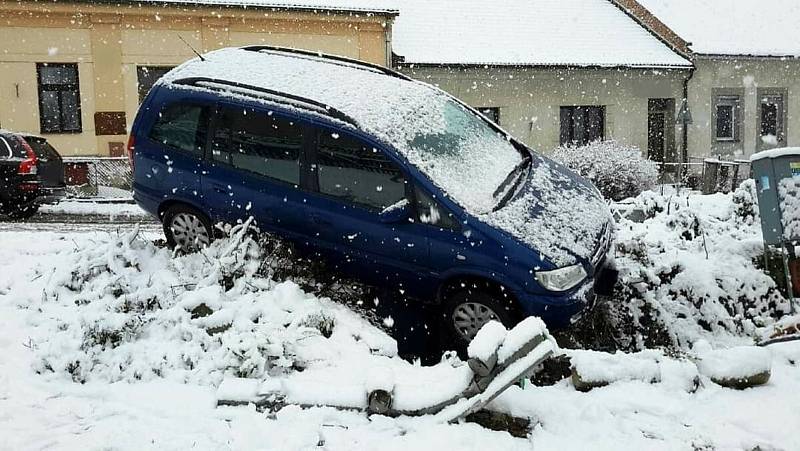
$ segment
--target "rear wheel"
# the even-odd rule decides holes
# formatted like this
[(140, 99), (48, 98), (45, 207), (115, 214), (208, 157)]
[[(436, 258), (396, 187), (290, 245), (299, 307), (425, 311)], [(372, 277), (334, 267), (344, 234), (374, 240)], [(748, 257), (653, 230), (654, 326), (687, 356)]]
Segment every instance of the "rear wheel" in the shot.
[(203, 213), (196, 209), (186, 205), (181, 204), (169, 207), (163, 215), (162, 222), (165, 235), (168, 245), (183, 252), (188, 253), (195, 252), (209, 245), (213, 237), (211, 225), (208, 219)]
[(492, 320), (500, 321), (507, 329), (512, 327), (519, 321), (519, 316), (515, 301), (501, 290), (493, 290), (488, 287), (482, 287), (480, 283), (474, 283), (469, 286), (451, 292), (445, 299), (444, 308), (445, 329), (448, 333), (449, 339), (459, 352), (463, 352), (482, 326)]

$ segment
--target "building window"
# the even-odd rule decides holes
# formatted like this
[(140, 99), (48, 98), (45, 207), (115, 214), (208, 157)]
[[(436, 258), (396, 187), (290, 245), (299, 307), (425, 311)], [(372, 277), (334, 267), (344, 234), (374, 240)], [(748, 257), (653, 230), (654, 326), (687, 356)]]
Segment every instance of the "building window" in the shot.
[(560, 109), (560, 145), (567, 145), (572, 144), (579, 145), (583, 145), (596, 140), (600, 140), (604, 139), (605, 118), (605, 106), (562, 106)]
[(781, 146), (785, 145), (786, 128), (785, 113), (785, 94), (782, 92), (764, 92), (759, 89), (758, 96), (759, 102), (758, 106), (759, 114), (759, 140), (757, 148), (762, 149)]
[(146, 96), (157, 80), (174, 68), (171, 66), (137, 66), (137, 78), (139, 103), (141, 104)]
[(495, 107), (479, 107), (475, 109), (478, 110), (482, 114), (495, 123), (499, 125), (500, 123), (499, 118), (500, 120), (500, 113), (499, 108)]
[(715, 108), (716, 119), (715, 122), (715, 136), (717, 141), (729, 141), (734, 142), (739, 141), (740, 123), (740, 97), (737, 95), (720, 95), (716, 97)]
[(76, 133), (81, 132), (81, 120), (78, 65), (74, 63), (63, 64), (43, 63), (37, 63), (40, 122), (41, 133)]

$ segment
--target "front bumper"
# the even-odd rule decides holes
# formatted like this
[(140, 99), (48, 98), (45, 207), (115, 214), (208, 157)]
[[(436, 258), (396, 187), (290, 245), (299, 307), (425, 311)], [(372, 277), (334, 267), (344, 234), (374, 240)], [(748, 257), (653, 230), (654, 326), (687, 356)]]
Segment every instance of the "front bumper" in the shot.
[(587, 312), (593, 308), (598, 296), (610, 296), (617, 281), (618, 272), (608, 264), (604, 264), (595, 271), (594, 277), (588, 279), (577, 288), (562, 294), (525, 294), (521, 302), (525, 316), (538, 316), (552, 329), (558, 329), (565, 328), (578, 320)]

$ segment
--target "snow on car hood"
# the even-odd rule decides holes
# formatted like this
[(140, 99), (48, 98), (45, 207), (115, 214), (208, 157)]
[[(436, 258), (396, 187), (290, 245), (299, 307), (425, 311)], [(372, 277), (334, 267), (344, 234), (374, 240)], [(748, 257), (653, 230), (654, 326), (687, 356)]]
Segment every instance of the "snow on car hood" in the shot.
[(483, 221), (506, 232), (537, 251), (550, 262), (559, 267), (577, 263), (580, 259), (590, 260), (600, 244), (600, 238), (606, 226), (612, 219), (610, 210), (597, 191), (591, 184), (554, 161), (532, 153), (531, 167), (526, 179), (516, 194), (503, 208), (478, 217)]

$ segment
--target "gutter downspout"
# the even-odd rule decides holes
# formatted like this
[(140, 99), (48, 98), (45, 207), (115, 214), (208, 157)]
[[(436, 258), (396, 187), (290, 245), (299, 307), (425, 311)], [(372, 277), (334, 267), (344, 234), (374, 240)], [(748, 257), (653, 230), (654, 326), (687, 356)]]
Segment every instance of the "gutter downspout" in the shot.
[(393, 68), (393, 59), (392, 36), (392, 30), (394, 18), (390, 17), (386, 19), (385, 32), (385, 66), (389, 68)]
[[(686, 181), (688, 173), (688, 128), (689, 122), (687, 114), (682, 114), (682, 139), (681, 160), (680, 183), (682, 184)], [(688, 86), (691, 79), (693, 78), (695, 67), (692, 67), (689, 72), (688, 76), (683, 80), (683, 93), (682, 106), (689, 112), (688, 97)]]

